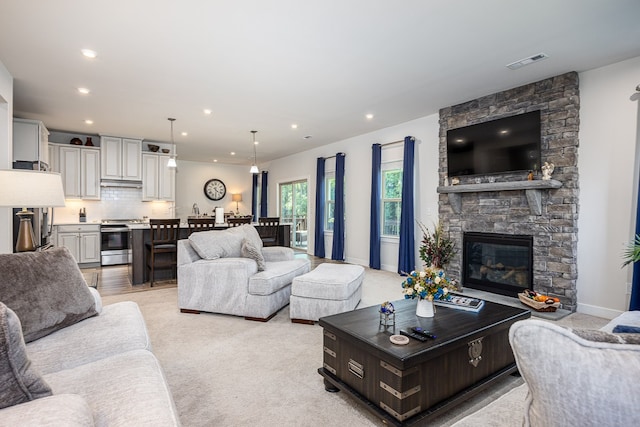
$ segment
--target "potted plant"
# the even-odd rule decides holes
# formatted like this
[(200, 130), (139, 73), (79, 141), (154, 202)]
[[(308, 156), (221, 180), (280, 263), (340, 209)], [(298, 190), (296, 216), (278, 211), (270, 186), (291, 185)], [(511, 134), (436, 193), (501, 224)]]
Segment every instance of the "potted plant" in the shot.
[(640, 235), (636, 235), (635, 240), (629, 243), (626, 249), (624, 250), (623, 255), (624, 263), (623, 261), (622, 268), (630, 264), (640, 260)]
[(435, 225), (433, 232), (430, 232), (424, 224), (419, 223), (423, 236), (419, 250), (420, 257), (427, 267), (433, 267), (441, 269), (447, 266), (456, 253), (453, 241), (444, 235), (441, 224)]

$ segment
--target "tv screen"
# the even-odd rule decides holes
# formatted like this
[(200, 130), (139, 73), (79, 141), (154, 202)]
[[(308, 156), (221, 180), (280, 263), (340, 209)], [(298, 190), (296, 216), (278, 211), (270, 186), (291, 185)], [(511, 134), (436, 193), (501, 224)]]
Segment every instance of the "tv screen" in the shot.
[(467, 175), (475, 175), (534, 170), (540, 170), (540, 110), (450, 130), (447, 133), (447, 154), (448, 176), (453, 177)]

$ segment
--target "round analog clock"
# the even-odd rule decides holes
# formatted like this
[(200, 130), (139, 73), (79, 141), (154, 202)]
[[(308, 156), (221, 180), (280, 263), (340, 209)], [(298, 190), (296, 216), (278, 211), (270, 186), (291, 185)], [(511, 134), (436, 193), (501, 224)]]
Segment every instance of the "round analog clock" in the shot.
[(204, 188), (204, 193), (208, 199), (216, 201), (221, 200), (225, 196), (226, 192), (226, 186), (221, 180), (217, 179), (210, 179), (205, 183)]

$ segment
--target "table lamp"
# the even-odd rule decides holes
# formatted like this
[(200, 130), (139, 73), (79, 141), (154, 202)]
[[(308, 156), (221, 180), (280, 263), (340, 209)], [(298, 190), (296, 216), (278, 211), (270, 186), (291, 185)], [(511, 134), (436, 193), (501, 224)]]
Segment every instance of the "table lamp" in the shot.
[(239, 212), (238, 203), (242, 201), (242, 194), (240, 193), (236, 193), (238, 194), (232, 194), (232, 201), (236, 202), (236, 215), (239, 215)]
[(31, 220), (34, 214), (32, 211), (28, 211), (27, 208), (65, 207), (65, 200), (61, 177), (59, 173), (54, 173), (26, 170), (0, 170), (0, 207), (23, 207), (16, 215), (20, 218), (20, 223), (16, 248), (17, 252), (33, 251), (37, 248)]

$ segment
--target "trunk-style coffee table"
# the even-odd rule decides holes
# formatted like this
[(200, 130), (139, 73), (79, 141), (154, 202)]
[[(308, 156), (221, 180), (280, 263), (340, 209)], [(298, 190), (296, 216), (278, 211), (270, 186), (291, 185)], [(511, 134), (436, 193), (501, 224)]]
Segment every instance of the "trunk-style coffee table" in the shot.
[[(323, 365), (318, 371), (324, 378), (325, 386), (328, 391), (340, 390), (354, 397), (387, 424), (405, 426), (425, 421), (473, 396), (496, 380), (517, 370), (508, 338), (508, 329), (514, 322), (530, 317), (530, 311), (485, 301), (483, 308), (477, 313), (438, 306), (434, 318), (416, 317), (416, 300), (393, 301), (395, 308), (395, 326), (380, 326), (379, 305), (321, 318), (318, 323), (324, 328)], [(409, 330), (414, 326), (419, 326), (435, 335), (435, 339), (422, 342), (413, 339), (406, 345), (391, 344), (389, 337), (403, 329)]]

